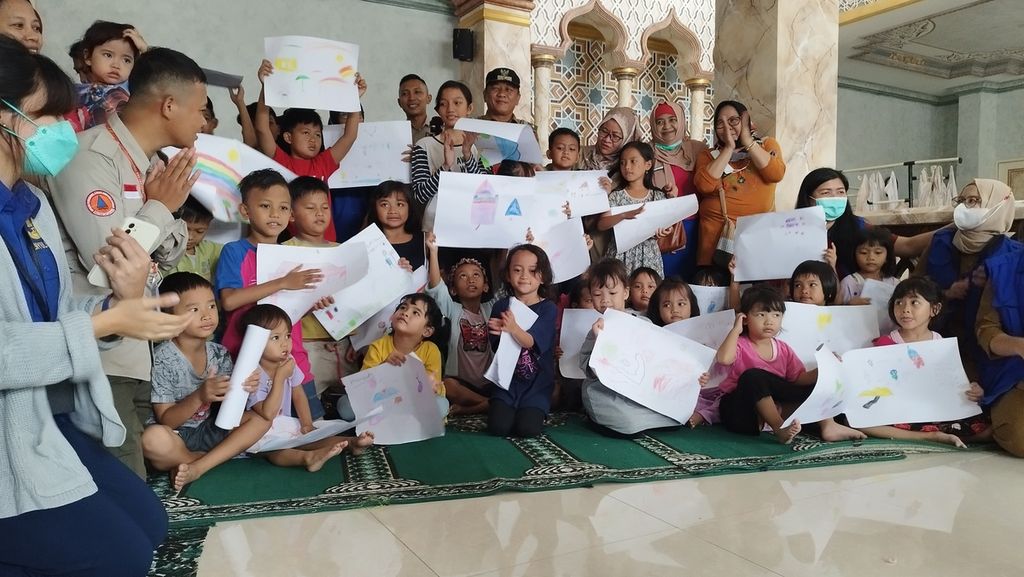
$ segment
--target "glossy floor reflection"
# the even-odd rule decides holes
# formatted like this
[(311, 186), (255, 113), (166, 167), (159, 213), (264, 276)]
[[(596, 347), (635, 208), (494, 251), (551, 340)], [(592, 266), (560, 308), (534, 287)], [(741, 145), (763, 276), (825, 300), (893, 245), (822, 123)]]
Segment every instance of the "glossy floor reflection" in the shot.
[(602, 485), (592, 488), (396, 506), (220, 524), (210, 531), (199, 565), (199, 577), (350, 576), (354, 577), (445, 576), (529, 577), (780, 576), (1008, 577), (1024, 575), (1024, 462), (998, 454), (973, 452), (916, 456), (900, 461), (630, 485)]

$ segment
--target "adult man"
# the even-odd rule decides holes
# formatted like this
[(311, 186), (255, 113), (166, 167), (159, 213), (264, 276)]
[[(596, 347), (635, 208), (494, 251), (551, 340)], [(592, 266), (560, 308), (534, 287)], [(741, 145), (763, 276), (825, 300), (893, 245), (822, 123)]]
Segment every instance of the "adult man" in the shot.
[(400, 80), (397, 102), (412, 125), (412, 144), (430, 135), (430, 129), (428, 121), (428, 110), (432, 97), (424, 80), (416, 74), (408, 74)]
[(520, 79), (517, 73), (509, 68), (502, 67), (491, 70), (486, 77), (484, 95), (486, 106), (486, 114), (479, 118), (499, 122), (507, 122), (528, 125), (536, 131), (532, 124), (515, 117), (514, 112), (520, 101), (521, 96), (520, 89)]
[[(207, 101), (205, 74), (193, 60), (179, 52), (157, 47), (142, 54), (136, 62), (129, 79), (130, 98), (121, 113), (111, 116), (107, 122), (79, 134), (79, 151), (65, 170), (50, 184), (51, 198), (64, 230), (64, 240), (76, 293), (83, 294), (100, 291), (85, 280), (93, 257), (113, 228), (120, 227), (126, 217), (134, 217), (158, 226), (161, 232), (151, 257), (159, 264), (173, 265), (183, 254), (188, 237), (186, 225), (172, 215), (183, 203), (198, 175), (192, 175), (196, 160), (192, 147), (206, 121), (203, 115)], [(145, 476), (140, 440), (144, 423), (150, 411), (151, 356), (149, 342), (125, 338), (119, 345), (101, 353), (104, 370), (110, 381), (116, 408), (127, 430), (126, 443), (112, 452), (139, 475)], [(184, 149), (164, 166), (151, 166), (150, 159), (165, 146), (178, 146)]]

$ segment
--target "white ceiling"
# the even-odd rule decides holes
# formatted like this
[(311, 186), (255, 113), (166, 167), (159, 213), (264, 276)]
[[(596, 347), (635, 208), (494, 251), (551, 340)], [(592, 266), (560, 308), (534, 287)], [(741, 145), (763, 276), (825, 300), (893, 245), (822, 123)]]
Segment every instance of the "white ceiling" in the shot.
[[(844, 24), (841, 16), (839, 51), (839, 74), (841, 78), (893, 87), (936, 96), (947, 95), (967, 86), (985, 82), (997, 85), (1024, 79), (1024, 6), (1024, 0), (919, 0), (902, 3), (901, 7), (878, 13), (861, 20)], [(901, 5), (891, 0), (877, 0), (861, 10), (869, 10), (873, 5), (884, 6)]]

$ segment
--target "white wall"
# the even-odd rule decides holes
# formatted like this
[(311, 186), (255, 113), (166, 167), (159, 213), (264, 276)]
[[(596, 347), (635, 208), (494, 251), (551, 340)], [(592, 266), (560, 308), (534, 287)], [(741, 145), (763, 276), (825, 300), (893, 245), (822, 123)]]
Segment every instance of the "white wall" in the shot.
[[(355, 0), (296, 0), (289, 2), (274, 0), (177, 0), (162, 2), (151, 0), (34, 0), (44, 22), (44, 53), (58, 61), (70, 74), (73, 70), (66, 50), (94, 20), (102, 19), (131, 24), (137, 27), (151, 45), (170, 47), (186, 53), (204, 67), (246, 76), (243, 85), (248, 103), (256, 100), (260, 88), (255, 75), (263, 55), (263, 37), (296, 34), (336, 39), (359, 44), (361, 48), (359, 68), (369, 85), (363, 103), (368, 121), (405, 119), (396, 102), (399, 78), (408, 73), (416, 73), (424, 78), (432, 90), (446, 80), (459, 77), (457, 63), (451, 56), (451, 38), (455, 20), (451, 16)], [(210, 94), (220, 122), (217, 134), (230, 137), (240, 137), (235, 110), (224, 89), (211, 87)]]

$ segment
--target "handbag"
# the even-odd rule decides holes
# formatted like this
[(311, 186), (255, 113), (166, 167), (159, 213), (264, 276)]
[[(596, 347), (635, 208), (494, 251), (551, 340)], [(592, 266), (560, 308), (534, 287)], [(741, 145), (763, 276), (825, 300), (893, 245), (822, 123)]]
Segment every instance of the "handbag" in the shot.
[(658, 248), (662, 254), (672, 253), (685, 248), (687, 243), (687, 236), (682, 222), (678, 222), (671, 226), (671, 231), (669, 235), (657, 239)]
[(718, 191), (724, 219), (724, 224), (715, 249), (712, 259), (713, 264), (718, 267), (727, 269), (733, 257), (735, 250), (735, 223), (729, 218), (728, 214), (724, 188), (720, 187)]

